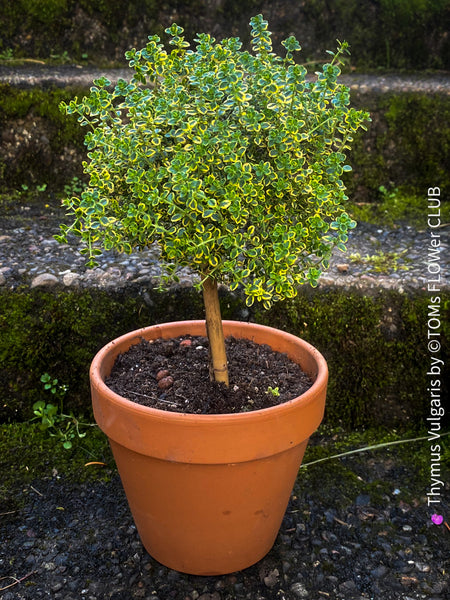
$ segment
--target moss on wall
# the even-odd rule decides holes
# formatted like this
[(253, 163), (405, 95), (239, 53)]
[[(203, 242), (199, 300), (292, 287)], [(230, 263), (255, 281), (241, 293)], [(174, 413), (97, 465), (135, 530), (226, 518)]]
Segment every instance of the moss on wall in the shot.
[[(353, 103), (370, 111), (373, 120), (368, 132), (357, 136), (350, 157), (353, 171), (347, 179), (349, 195), (352, 199), (377, 202), (382, 199), (379, 192), (380, 186), (401, 188), (406, 193), (422, 196), (429, 186), (450, 187), (450, 99), (442, 94), (405, 93), (399, 94), (353, 94)], [(86, 131), (78, 125), (75, 117), (70, 118), (60, 112), (58, 106), (61, 100), (71, 100), (74, 96), (83, 97), (87, 89), (18, 89), (8, 85), (0, 85), (0, 179), (3, 189), (20, 189), (21, 184), (32, 185), (47, 183), (53, 190), (61, 190), (74, 176), (81, 177), (81, 163), (85, 155), (83, 140)]]
[(361, 106), (370, 111), (372, 119), (368, 132), (363, 135), (357, 134), (350, 157), (353, 173), (344, 179), (348, 188), (349, 195), (359, 200), (377, 201), (382, 200), (379, 190), (381, 185), (389, 189), (396, 187), (407, 193), (425, 197), (428, 187), (438, 186), (446, 190), (450, 185), (450, 100), (445, 94), (429, 94), (413, 92), (404, 92), (400, 94), (391, 93), (383, 94), (353, 94), (352, 99), (355, 106)]
[(384, 67), (390, 69), (401, 69), (448, 68), (449, 60), (448, 56), (449, 46), (446, 32), (450, 19), (450, 3), (446, 0), (427, 1), (423, 0), (381, 0), (377, 2), (354, 0), (311, 0), (304, 4), (304, 16), (315, 31), (316, 43), (318, 47), (328, 47), (337, 39), (345, 39), (350, 43), (352, 52), (352, 64), (362, 68)]
[[(257, 321), (289, 331), (313, 343), (327, 358), (330, 370), (330, 379), (326, 418), (329, 423), (346, 427), (375, 425), (396, 426), (420, 426), (429, 413), (429, 400), (424, 392), (427, 386), (427, 366), (426, 329), (429, 298), (420, 294), (413, 297), (392, 292), (367, 297), (356, 291), (344, 293), (338, 290), (312, 290), (303, 289), (297, 298), (274, 306), (270, 312), (255, 310), (249, 313), (241, 299), (234, 295), (222, 294), (223, 318)], [(79, 413), (90, 410), (88, 371), (90, 362), (98, 349), (111, 339), (128, 331), (154, 323), (183, 319), (202, 318), (203, 310), (200, 295), (190, 288), (181, 288), (167, 293), (127, 289), (111, 293), (100, 291), (48, 291), (36, 289), (19, 292), (4, 291), (0, 296), (0, 383), (3, 421), (30, 419), (32, 402), (42, 398), (41, 373), (48, 372), (70, 388), (67, 398), (67, 408)], [(447, 355), (450, 321), (448, 317), (450, 299), (443, 298), (441, 339), (443, 351), (441, 358), (448, 364)]]
[(155, 293), (149, 298), (130, 288), (111, 295), (99, 290), (67, 292), (64, 288), (56, 292), (39, 289), (14, 292), (5, 290), (0, 296), (0, 382), (4, 420), (30, 418), (32, 404), (42, 397), (41, 375), (47, 371), (61, 383), (68, 385), (70, 390), (67, 399), (68, 407), (78, 412), (86, 410), (89, 405), (88, 365), (95, 354), (107, 341), (128, 331), (153, 323), (180, 318), (197, 318), (202, 316), (198, 295), (189, 289), (170, 294)]
[(29, 89), (19, 89), (6, 84), (0, 84), (0, 186), (2, 190), (20, 188), (22, 184), (29, 185), (46, 184), (53, 188), (61, 188), (75, 175), (80, 175), (82, 155), (84, 156), (84, 141), (85, 130), (79, 126), (75, 118), (69, 118), (61, 113), (58, 107), (62, 100), (68, 101), (75, 96), (83, 96), (86, 90), (72, 87), (64, 89), (54, 88), (46, 90), (37, 88)]
[(351, 44), (354, 64), (362, 68), (380, 67), (417, 69), (432, 68), (444, 69), (450, 66), (450, 42), (447, 34), (450, 20), (450, 0), (362, 0), (309, 0), (305, 2), (290, 0), (174, 0), (169, 3), (156, 0), (131, 0), (125, 3), (118, 0), (17, 0), (13, 2), (4, 2), (1, 10), (2, 34), (0, 52), (11, 48), (14, 55), (45, 58), (56, 54), (78, 60), (87, 54), (93, 62), (122, 59), (124, 50), (131, 46), (145, 43), (147, 35), (162, 32), (175, 18), (186, 30), (190, 39), (198, 32), (208, 32), (218, 37), (237, 35), (248, 41), (248, 22), (250, 17), (261, 12), (268, 18), (277, 44), (294, 31), (304, 48), (304, 58), (324, 59), (324, 50), (334, 48), (336, 38), (345, 39)]
[[(155, 14), (156, 1), (152, 0), (137, 0), (125, 3), (114, 0), (107, 2), (103, 0), (19, 0), (8, 4), (2, 9), (4, 26), (3, 30), (2, 49), (11, 48), (15, 58), (21, 57), (48, 58), (53, 55), (68, 56), (74, 60), (79, 60), (88, 53), (98, 60), (104, 58), (118, 40), (118, 31), (138, 26), (140, 20), (144, 17), (148, 28), (157, 26), (153, 19), (146, 17)], [(99, 49), (95, 48), (95, 43), (99, 43)]]
[(450, 183), (450, 99), (443, 95), (432, 96), (414, 93), (410, 94), (391, 95), (381, 103), (388, 129), (386, 139), (395, 140), (401, 140), (401, 152), (393, 154), (391, 168), (397, 172), (402, 183), (408, 185), (412, 184), (421, 186), (424, 190), (437, 181), (443, 188), (448, 188)]
[(71, 99), (74, 95), (82, 93), (86, 91), (73, 88), (64, 89), (56, 88), (45, 90), (38, 88), (29, 89), (25, 90), (16, 88), (7, 84), (0, 84), (0, 125), (3, 127), (12, 119), (24, 118), (29, 115), (31, 110), (36, 116), (47, 117), (51, 120), (51, 122), (63, 130), (63, 134), (67, 132), (67, 128), (71, 128), (71, 135), (75, 130), (79, 130), (76, 120), (72, 121), (57, 108), (61, 101)]
[[(426, 373), (429, 360), (426, 333), (429, 297), (423, 293), (410, 296), (396, 292), (383, 292), (368, 296), (357, 293), (342, 293), (342, 289), (321, 292), (306, 290), (294, 300), (276, 306), (268, 313), (258, 313), (258, 320), (290, 331), (314, 344), (324, 355), (328, 361), (330, 370), (329, 401), (327, 407), (327, 420), (335, 425), (341, 421), (345, 426), (354, 425), (380, 424), (391, 427), (401, 423), (421, 423), (429, 411), (429, 397), (423, 392), (429, 384)], [(450, 302), (445, 303), (443, 297), (442, 326), (442, 348), (449, 338), (450, 325), (448, 317)], [(447, 396), (443, 389), (442, 400)]]
[[(409, 192), (406, 188), (400, 189), (394, 185), (391, 189), (386, 189), (382, 187), (379, 191), (378, 199), (376, 195), (374, 202), (358, 202), (359, 197), (353, 197), (353, 201), (349, 204), (348, 209), (353, 219), (359, 222), (363, 222), (375, 224), (381, 227), (395, 228), (399, 225), (408, 225), (422, 231), (427, 225), (427, 211), (424, 211), (424, 201), (426, 201), (427, 191), (426, 187), (420, 195)], [(441, 222), (446, 223), (450, 222), (450, 202), (443, 199), (440, 209)]]

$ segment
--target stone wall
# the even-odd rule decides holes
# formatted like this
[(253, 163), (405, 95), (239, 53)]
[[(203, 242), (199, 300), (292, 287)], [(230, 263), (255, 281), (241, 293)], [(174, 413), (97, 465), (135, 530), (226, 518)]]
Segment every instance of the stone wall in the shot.
[[(406, 427), (421, 427), (429, 414), (429, 399), (425, 393), (428, 382), (426, 364), (428, 359), (426, 332), (429, 297), (425, 294), (406, 295), (395, 291), (365, 294), (353, 289), (301, 289), (297, 298), (277, 304), (269, 311), (248, 309), (240, 296), (222, 293), (223, 319), (248, 320), (277, 327), (300, 336), (315, 345), (323, 353), (329, 364), (330, 378), (326, 417), (328, 423), (346, 428), (371, 426)], [(2, 421), (24, 420), (32, 416), (31, 405), (45, 396), (39, 379), (45, 371), (69, 387), (64, 410), (87, 414), (90, 410), (88, 371), (93, 356), (103, 345), (121, 334), (151, 324), (186, 319), (204, 318), (200, 294), (190, 287), (175, 288), (168, 292), (160, 292), (135, 285), (112, 291), (92, 290), (43, 289), (3, 290), (0, 294), (0, 394)], [(448, 365), (449, 317), (450, 297), (443, 293), (441, 321), (442, 360)], [(443, 399), (448, 392), (448, 387), (441, 390)]]
[[(381, 92), (355, 92), (352, 96), (355, 106), (371, 111), (372, 121), (368, 132), (358, 136), (350, 156), (353, 172), (348, 179), (349, 195), (359, 201), (377, 201), (379, 186), (402, 188), (410, 194), (421, 196), (430, 184), (439, 185), (444, 189), (450, 187), (450, 169), (448, 148), (450, 144), (450, 128), (442, 125), (450, 123), (450, 101), (447, 93), (407, 92), (401, 94)], [(45, 184), (54, 192), (59, 192), (75, 177), (82, 177), (82, 161), (85, 157), (83, 138), (86, 131), (78, 125), (75, 117), (69, 118), (57, 110), (60, 101), (83, 95), (88, 90), (80, 88), (20, 89), (6, 84), (0, 85), (0, 187), (4, 190), (20, 189), (23, 184), (29, 187)]]
[(334, 49), (336, 39), (347, 40), (352, 46), (352, 64), (358, 68), (423, 69), (448, 69), (450, 65), (450, 41), (448, 35), (450, 19), (450, 3), (446, 0), (423, 2), (419, 0), (382, 0), (375, 2), (368, 0), (222, 0), (132, 0), (125, 2), (118, 0), (19, 0), (15, 2), (3, 2), (0, 11), (2, 26), (0, 52), (19, 57), (61, 60), (74, 60), (94, 63), (123, 61), (124, 50), (145, 44), (148, 34), (160, 33), (174, 21), (185, 28), (189, 38), (194, 39), (196, 32), (207, 32), (219, 38), (238, 35), (246, 42), (249, 36), (248, 21), (253, 16), (261, 12), (269, 21), (276, 45), (293, 32), (297, 36), (303, 47), (303, 60), (325, 60), (324, 49)]

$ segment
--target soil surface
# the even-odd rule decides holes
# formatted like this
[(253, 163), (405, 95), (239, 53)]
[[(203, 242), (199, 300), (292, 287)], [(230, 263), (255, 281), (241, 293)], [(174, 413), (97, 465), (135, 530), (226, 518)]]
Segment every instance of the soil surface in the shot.
[(209, 343), (207, 337), (187, 337), (166, 340), (159, 339), (150, 342), (143, 340), (118, 357), (110, 375), (106, 382), (111, 389), (123, 397), (143, 405), (168, 411), (201, 414), (217, 414), (246, 412), (271, 407), (295, 398), (305, 392), (313, 384), (308, 376), (284, 354), (273, 351), (268, 345), (260, 345), (245, 339), (227, 338), (226, 345), (230, 382), (229, 387), (209, 380)]

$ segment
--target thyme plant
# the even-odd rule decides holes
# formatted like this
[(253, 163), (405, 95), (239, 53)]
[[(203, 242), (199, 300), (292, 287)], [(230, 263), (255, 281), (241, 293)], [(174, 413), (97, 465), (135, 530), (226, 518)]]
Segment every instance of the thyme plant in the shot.
[(128, 253), (156, 242), (169, 277), (180, 267), (187, 266), (199, 273), (212, 357), (212, 373), (217, 381), (229, 382), (216, 284), (224, 283), (232, 290), (242, 287), (248, 305), (260, 300), (267, 309), (276, 301), (296, 295), (298, 286), (307, 283), (315, 287), (322, 270), (327, 268), (334, 246), (344, 251), (348, 230), (356, 225), (343, 208), (347, 198), (341, 174), (352, 169), (345, 161), (354, 133), (370, 119), (368, 113), (349, 107), (349, 89), (338, 82), (341, 60), (348, 51), (347, 43), (341, 43), (314, 79), (308, 79), (305, 67), (295, 62), (294, 54), (302, 48), (293, 35), (283, 41), (284, 57), (274, 54), (267, 22), (259, 15), (251, 19), (251, 52), (243, 50), (238, 37), (217, 42), (208, 34), (198, 34), (194, 51), (183, 36), (183, 29), (174, 23), (167, 31), (171, 51), (166, 50), (157, 35), (149, 36), (146, 48), (125, 53), (133, 74), (129, 81), (119, 80), (114, 87), (105, 76), (95, 80), (89, 96), (61, 104), (64, 112), (78, 115), (79, 124), (91, 127), (85, 138), (88, 160), (82, 164), (90, 179), (88, 187), (79, 195), (64, 201), (73, 220), (71, 226), (63, 225), (59, 241), (65, 241), (71, 232), (84, 239), (90, 266), (102, 248)]

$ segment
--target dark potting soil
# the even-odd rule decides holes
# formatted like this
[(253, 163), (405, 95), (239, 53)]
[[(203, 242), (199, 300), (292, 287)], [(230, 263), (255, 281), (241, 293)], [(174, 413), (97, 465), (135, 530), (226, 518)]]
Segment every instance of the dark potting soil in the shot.
[(209, 345), (207, 337), (186, 337), (168, 340), (158, 339), (150, 342), (143, 340), (118, 357), (106, 382), (107, 386), (121, 396), (140, 404), (167, 411), (200, 414), (217, 414), (246, 412), (266, 408), (280, 404), (299, 396), (312, 386), (312, 381), (301, 369), (284, 354), (273, 351), (268, 345), (260, 345), (245, 339), (226, 338), (226, 345), (230, 382), (229, 387), (209, 380)]

